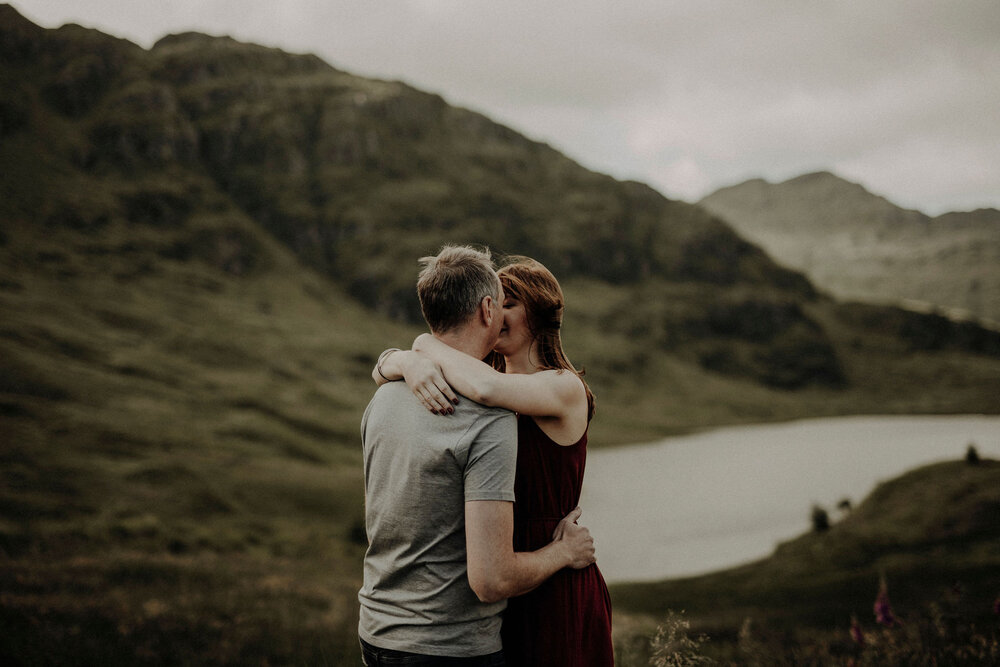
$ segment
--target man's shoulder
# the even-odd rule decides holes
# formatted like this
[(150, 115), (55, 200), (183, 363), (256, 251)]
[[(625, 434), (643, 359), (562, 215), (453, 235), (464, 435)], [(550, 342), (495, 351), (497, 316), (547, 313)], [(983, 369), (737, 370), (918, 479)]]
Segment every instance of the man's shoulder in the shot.
[(495, 428), (516, 428), (516, 418), (513, 412), (504, 408), (484, 405), (476, 402), (463, 395), (458, 394), (459, 401), (453, 414), (445, 416), (431, 414), (412, 393), (408, 386), (402, 381), (385, 383), (377, 389), (365, 411), (363, 424), (372, 419), (376, 419), (383, 423), (385, 419), (390, 419), (397, 424), (408, 423), (409, 427), (422, 432), (426, 430), (457, 433), (480, 431)]
[(465, 425), (463, 439), (467, 442), (508, 442), (516, 443), (517, 432), (516, 417), (512, 411), (502, 408), (488, 406), (477, 403), (468, 399), (461, 398), (454, 415), (450, 417), (460, 416)]
[(454, 415), (460, 415), (465, 418), (479, 423), (500, 422), (507, 422), (516, 423), (515, 413), (505, 408), (493, 406), (488, 406), (474, 401), (458, 393), (459, 402), (456, 407)]
[(369, 410), (374, 406), (390, 406), (394, 409), (419, 406), (419, 401), (412, 393), (407, 385), (401, 381), (396, 381), (383, 384), (377, 388), (369, 402)]
[(404, 382), (388, 382), (377, 388), (365, 409), (362, 419), (362, 430), (369, 422), (381, 424), (387, 419), (398, 420), (417, 420), (423, 408)]

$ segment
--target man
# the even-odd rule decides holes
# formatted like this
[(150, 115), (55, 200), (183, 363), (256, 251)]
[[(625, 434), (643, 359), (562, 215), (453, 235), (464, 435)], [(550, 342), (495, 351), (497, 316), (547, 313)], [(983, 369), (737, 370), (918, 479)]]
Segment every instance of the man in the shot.
[[(515, 553), (512, 548), (516, 423), (513, 413), (464, 400), (445, 418), (428, 412), (403, 382), (389, 382), (379, 387), (362, 420), (366, 499), (366, 526), (370, 545), (365, 557), (359, 630), (365, 664), (373, 667), (406, 657), (405, 664), (490, 666), (503, 664), (500, 636), (501, 614), (509, 597), (527, 593), (563, 567), (584, 567), (595, 561), (593, 543), (587, 530), (575, 524), (579, 510), (564, 518), (556, 532), (559, 538), (537, 552)], [(436, 257), (425, 258), (417, 285), (422, 311), (434, 337), (481, 360), (496, 344), (503, 321), (502, 290), (488, 253), (455, 246), (444, 248)]]

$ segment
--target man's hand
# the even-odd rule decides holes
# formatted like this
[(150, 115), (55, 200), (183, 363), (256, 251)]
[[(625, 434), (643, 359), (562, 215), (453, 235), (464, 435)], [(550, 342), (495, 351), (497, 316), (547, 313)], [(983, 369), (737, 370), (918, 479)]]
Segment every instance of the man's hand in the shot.
[(529, 592), (541, 584), (544, 580), (565, 567), (580, 569), (595, 562), (593, 541), (587, 529), (573, 523), (581, 515), (578, 508), (562, 520), (556, 530), (557, 538), (546, 546), (533, 552), (514, 552), (512, 547), (513, 525), (513, 503), (508, 501), (467, 501), (465, 505), (468, 576), (470, 586), (482, 602), (494, 602)]
[(580, 569), (588, 566), (596, 561), (594, 541), (587, 528), (579, 525), (576, 522), (582, 514), (581, 508), (577, 507), (560, 521), (553, 533), (553, 542), (559, 543), (566, 548), (571, 561), (569, 566), (575, 569)]

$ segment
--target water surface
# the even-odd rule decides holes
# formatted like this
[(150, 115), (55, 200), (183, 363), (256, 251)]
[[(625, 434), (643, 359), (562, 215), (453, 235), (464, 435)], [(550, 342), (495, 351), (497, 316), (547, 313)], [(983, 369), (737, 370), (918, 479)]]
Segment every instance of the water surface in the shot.
[(825, 507), (834, 521), (838, 515), (837, 504), (846, 497), (857, 505), (880, 482), (927, 463), (963, 458), (969, 443), (974, 443), (981, 457), (1000, 458), (1000, 416), (867, 416), (807, 420), (781, 424), (735, 427), (667, 439), (654, 443), (602, 450), (590, 449), (581, 503), (584, 513), (581, 521), (591, 529), (597, 544), (599, 565), (608, 582), (651, 580), (696, 574), (728, 567), (769, 555), (778, 543), (810, 530), (810, 509), (814, 503)]

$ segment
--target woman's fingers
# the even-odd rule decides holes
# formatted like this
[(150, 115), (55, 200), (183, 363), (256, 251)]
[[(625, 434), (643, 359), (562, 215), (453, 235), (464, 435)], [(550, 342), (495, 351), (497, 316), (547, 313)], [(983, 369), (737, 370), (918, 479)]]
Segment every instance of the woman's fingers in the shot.
[(431, 384), (430, 386), (422, 385), (418, 388), (418, 396), (425, 408), (436, 414), (448, 414), (454, 411), (448, 400), (436, 385)]
[(435, 414), (438, 414), (438, 410), (437, 408), (430, 399), (430, 398), (425, 395), (421, 395), (421, 401), (425, 408), (429, 411)]
[(448, 414), (454, 411), (449, 400), (436, 384), (431, 384), (426, 388), (431, 397), (433, 406), (442, 414)]
[(454, 411), (452, 405), (457, 402), (457, 398), (451, 388), (444, 378), (439, 368), (432, 363), (427, 374), (421, 383), (432, 398), (434, 403), (440, 412), (451, 414)]
[(459, 401), (456, 395), (448, 383), (443, 379), (445, 378), (439, 376), (439, 379), (435, 379), (435, 386), (441, 393), (448, 403), (457, 405)]

